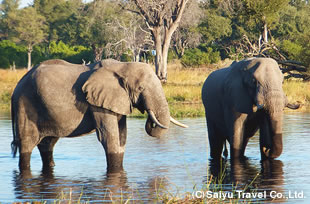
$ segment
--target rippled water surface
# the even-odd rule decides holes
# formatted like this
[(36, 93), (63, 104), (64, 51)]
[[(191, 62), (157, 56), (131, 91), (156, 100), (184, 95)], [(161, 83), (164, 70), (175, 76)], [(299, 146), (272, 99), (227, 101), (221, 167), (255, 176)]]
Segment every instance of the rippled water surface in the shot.
[[(160, 196), (162, 191), (182, 198), (188, 193), (200, 196), (199, 191), (207, 186), (211, 174), (217, 174), (218, 166), (214, 165), (208, 160), (209, 156), (205, 118), (185, 119), (179, 121), (191, 126), (187, 129), (178, 128), (172, 125), (168, 134), (160, 138), (148, 137), (144, 130), (145, 120), (135, 119), (128, 119), (128, 137), (124, 162), (124, 172), (117, 174), (106, 175), (106, 164), (104, 150), (94, 134), (77, 138), (61, 139), (56, 145), (54, 155), (56, 165), (52, 172), (41, 172), (41, 161), (38, 150), (34, 150), (31, 160), (31, 171), (21, 175), (18, 169), (18, 158), (12, 158), (10, 146), (12, 139), (11, 122), (8, 116), (0, 113), (0, 203), (8, 203), (19, 201), (48, 200), (53, 201), (59, 198), (65, 198), (75, 200), (87, 201), (96, 203), (104, 201), (120, 201), (129, 199), (143, 202), (152, 201)], [(283, 130), (284, 134), (283, 142), (284, 148), (282, 155), (276, 160), (261, 163), (258, 140), (257, 136), (251, 139), (246, 150), (246, 155), (249, 159), (245, 162), (232, 164), (228, 161), (223, 164), (225, 168), (221, 183), (221, 190), (230, 192), (234, 189), (245, 189), (247, 184), (251, 184), (249, 189), (257, 189), (252, 192), (260, 192), (268, 194), (266, 198), (254, 200), (265, 202), (270, 199), (270, 192), (293, 197), (288, 199), (278, 199), (274, 202), (303, 203), (310, 203), (310, 114), (296, 113), (287, 113), (285, 117)]]

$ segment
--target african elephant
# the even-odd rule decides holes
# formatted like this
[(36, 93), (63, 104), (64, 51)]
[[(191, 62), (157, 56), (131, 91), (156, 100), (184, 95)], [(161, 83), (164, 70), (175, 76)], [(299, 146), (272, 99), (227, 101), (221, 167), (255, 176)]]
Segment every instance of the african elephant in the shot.
[(35, 146), (38, 146), (44, 168), (54, 166), (53, 153), (53, 148), (60, 137), (74, 137), (84, 135), (96, 131), (98, 139), (102, 144), (105, 150), (107, 162), (107, 171), (117, 172), (123, 169), (123, 158), (127, 136), (126, 117), (136, 108), (142, 112), (147, 111), (148, 115), (145, 127), (147, 133), (151, 136), (159, 137), (167, 131), (171, 119), (167, 102), (160, 82), (149, 65), (142, 63), (122, 63), (111, 59), (88, 65), (82, 65), (72, 64), (62, 60), (48, 60), (33, 68), (20, 80), (15, 89), (11, 101), (13, 133), (12, 151), (15, 156), (19, 148), (19, 168), (23, 170), (30, 170), (30, 161), (31, 153)]
[[(204, 83), (202, 90), (202, 99), (205, 109), (211, 157), (217, 160), (221, 159), (221, 155), (226, 139), (230, 144), (230, 156), (232, 159), (237, 158), (242, 158), (245, 152), (246, 146), (250, 137), (251, 137), (260, 129), (260, 150), (262, 160), (269, 158), (277, 158), (282, 152), (282, 126), (283, 108), (288, 107), (294, 109), (299, 108), (299, 105), (294, 105), (287, 102), (286, 96), (282, 89), (283, 75), (276, 61), (269, 58), (251, 58), (238, 62), (234, 62), (227, 68), (220, 69), (211, 73)], [(227, 157), (226, 144), (224, 154)]]

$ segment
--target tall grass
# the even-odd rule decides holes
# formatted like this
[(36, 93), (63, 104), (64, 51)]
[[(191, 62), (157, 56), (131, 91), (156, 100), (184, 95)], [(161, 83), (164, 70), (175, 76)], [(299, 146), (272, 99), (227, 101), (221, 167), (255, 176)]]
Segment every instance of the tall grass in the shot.
[(10, 108), (10, 102), (11, 96), (15, 87), (17, 83), (27, 71), (23, 69), (24, 70), (18, 70), (14, 71), (10, 70), (6, 70), (0, 69), (0, 111), (8, 111)]
[[(220, 64), (207, 68), (208, 67), (200, 68), (183, 68), (180, 63), (168, 64), (168, 82), (163, 85), (164, 90), (170, 109), (171, 115), (174, 117), (200, 117), (204, 116), (204, 109), (201, 100), (201, 89), (204, 81), (211, 72), (217, 68), (229, 65), (230, 61), (225, 61)], [(26, 72), (26, 70), (18, 70), (14, 71), (8, 70), (0, 70), (0, 111), (8, 111), (10, 108), (10, 98), (15, 86), (20, 79)], [(298, 101), (303, 105), (298, 111), (310, 111), (310, 83), (293, 80), (286, 80), (283, 85), (283, 88), (289, 101), (293, 103)], [(146, 116), (135, 110), (132, 116), (135, 117), (144, 117)]]
[(285, 93), (286, 93), (288, 101), (291, 103), (295, 103), (297, 102), (301, 104), (301, 109), (300, 107), (299, 111), (310, 111), (310, 82), (305, 82), (294, 80), (286, 80), (288, 81), (284, 81), (283, 88)]

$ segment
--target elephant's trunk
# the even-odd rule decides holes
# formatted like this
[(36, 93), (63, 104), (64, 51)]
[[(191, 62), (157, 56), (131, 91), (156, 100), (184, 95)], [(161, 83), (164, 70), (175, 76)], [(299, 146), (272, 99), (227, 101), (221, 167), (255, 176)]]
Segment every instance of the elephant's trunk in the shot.
[(281, 92), (277, 92), (276, 94), (270, 94), (273, 95), (272, 100), (267, 103), (265, 109), (266, 113), (266, 117), (264, 117), (264, 120), (262, 128), (264, 130), (261, 130), (262, 152), (263, 153), (265, 157), (273, 159), (278, 157), (281, 155), (283, 147), (282, 140), (282, 133), (283, 115), (283, 111), (285, 104), (285, 103), (281, 94)]
[(151, 93), (146, 91), (143, 94), (143, 99), (148, 116), (145, 127), (146, 132), (147, 132), (149, 136), (159, 137), (165, 133), (169, 127), (170, 121), (170, 114), (167, 101), (166, 100), (164, 93), (162, 90), (157, 90)]
[(164, 134), (167, 130), (169, 126), (170, 121), (170, 117), (169, 108), (168, 110), (160, 112), (160, 113), (151, 111), (153, 110), (148, 110), (148, 116), (145, 127), (146, 132), (151, 136), (155, 137), (159, 137)]
[(170, 121), (176, 125), (180, 126), (181, 127), (185, 128), (189, 127), (177, 121), (170, 116), (170, 114), (168, 104), (161, 86), (157, 85), (153, 86), (158, 88), (156, 89), (151, 92), (149, 92), (146, 90), (143, 92), (142, 97), (144, 104), (144, 109), (148, 112), (148, 116), (145, 127), (146, 132), (151, 136), (158, 137), (159, 137), (165, 133), (169, 127)]
[[(270, 136), (271, 134), (270, 148), (266, 147), (263, 147), (263, 152), (266, 157), (272, 159), (279, 157), (281, 155), (283, 147), (282, 140), (282, 118), (279, 118), (275, 119), (271, 117), (271, 125)], [(281, 116), (276, 116), (279, 117)]]

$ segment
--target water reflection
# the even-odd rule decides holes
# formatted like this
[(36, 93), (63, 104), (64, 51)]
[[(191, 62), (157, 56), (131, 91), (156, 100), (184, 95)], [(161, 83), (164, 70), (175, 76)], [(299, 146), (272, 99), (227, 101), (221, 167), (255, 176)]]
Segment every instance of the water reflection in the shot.
[[(215, 184), (214, 186), (214, 190), (221, 190), (232, 191), (232, 189), (237, 190), (241, 190), (245, 192), (260, 193), (258, 192), (265, 194), (263, 199), (251, 200), (253, 201), (257, 201), (261, 200), (270, 201), (275, 199), (269, 195), (271, 195), (274, 193), (284, 194), (286, 193), (283, 188), (284, 180), (283, 162), (279, 160), (268, 160), (260, 161), (260, 166), (256, 166), (250, 159), (244, 159), (240, 160), (236, 159), (234, 160), (224, 160), (221, 162), (210, 160), (210, 173), (212, 174), (207, 176), (205, 181), (210, 182), (210, 178), (212, 178)], [(281, 199), (276, 199), (278, 203), (286, 200), (283, 198)], [(218, 187), (221, 185), (221, 188)]]
[[(14, 190), (16, 199), (21, 200), (34, 200), (43, 198), (46, 200), (65, 199), (69, 199), (73, 201), (110, 202), (120, 202), (128, 199), (132, 200), (147, 201), (155, 201), (162, 187), (170, 186), (169, 180), (164, 177), (151, 177), (144, 183), (137, 186), (131, 186), (128, 182), (127, 173), (124, 171), (119, 173), (103, 174), (100, 178), (96, 179), (88, 178), (84, 180), (61, 177), (55, 177), (53, 169), (48, 170), (44, 170), (37, 176), (33, 176), (30, 170), (20, 173), (14, 169), (13, 174)], [(269, 196), (271, 191), (284, 194), (283, 186), (284, 182), (283, 162), (279, 160), (267, 160), (262, 162), (259, 168), (252, 164), (250, 160), (243, 160), (231, 162), (230, 160), (225, 160), (221, 163), (210, 160), (209, 167), (211, 174), (205, 175), (208, 184), (211, 175), (217, 182), (214, 187), (216, 192), (219, 188), (218, 184), (222, 185), (221, 189), (229, 191), (248, 188), (245, 192), (253, 192), (253, 188), (257, 192), (266, 192), (267, 197), (262, 200), (274, 200)], [(277, 199), (277, 203), (285, 200)], [(247, 187), (250, 182), (253, 185)]]
[[(16, 198), (20, 200), (30, 200), (43, 198), (46, 200), (65, 199), (69, 199), (73, 201), (77, 201), (108, 202), (112, 201), (116, 202), (133, 198), (139, 198), (139, 200), (150, 200), (154, 198), (150, 197), (140, 197), (133, 194), (137, 194), (140, 192), (135, 192), (136, 190), (129, 186), (126, 172), (104, 174), (101, 178), (95, 179), (90, 178), (85, 180), (61, 178), (55, 176), (53, 170), (48, 171), (43, 171), (39, 176), (33, 176), (30, 171), (21, 173), (13, 170), (14, 189)], [(149, 188), (145, 188), (150, 192), (144, 192), (143, 195), (154, 195), (154, 191), (158, 178), (150, 180), (148, 184)]]
[[(5, 203), (32, 201), (42, 199), (52, 201), (63, 198), (90, 202), (97, 203), (105, 201), (109, 202), (113, 201), (118, 202), (129, 199), (144, 203), (151, 202), (157, 202), (158, 192), (168, 193), (182, 197), (188, 192), (193, 192), (193, 187), (200, 189), (210, 182), (211, 174), (213, 179), (217, 177), (217, 183), (221, 184), (222, 189), (230, 192), (236, 189), (242, 190), (247, 188), (247, 192), (266, 192), (268, 198), (254, 200), (264, 202), (272, 200), (269, 195), (273, 191), (287, 195), (291, 191), (304, 191), (306, 198), (302, 199), (277, 199), (273, 202), (284, 202), (295, 203), (299, 201), (309, 202), (310, 194), (310, 187), (309, 183), (310, 177), (310, 157), (307, 150), (310, 142), (309, 132), (310, 114), (293, 114), (285, 116), (283, 132), (283, 138), (284, 150), (279, 159), (261, 162), (258, 141), (258, 136), (251, 139), (246, 150), (247, 160), (235, 161), (225, 160), (221, 163), (215, 163), (208, 159), (209, 151), (204, 118), (194, 119), (185, 119), (180, 121), (189, 125), (189, 129), (182, 129), (172, 126), (167, 135), (161, 138), (148, 137), (144, 131), (144, 120), (129, 119), (128, 140), (124, 162), (125, 171), (118, 174), (107, 174), (104, 150), (94, 135), (77, 138), (59, 140), (55, 150), (55, 168), (48, 171), (42, 169), (41, 159), (37, 150), (32, 155), (31, 171), (21, 173), (17, 170), (18, 159), (12, 159), (10, 152), (10, 143), (12, 139), (10, 119), (6, 118), (0, 118), (0, 135), (1, 139), (0, 148), (0, 202)], [(216, 192), (216, 186), (212, 186)]]
[(83, 202), (112, 202), (121, 203), (128, 200), (133, 201), (135, 200), (141, 202), (156, 202), (161, 191), (164, 187), (169, 185), (169, 181), (164, 177), (155, 176), (148, 179), (146, 183), (141, 183), (137, 186), (129, 185), (126, 171), (115, 173), (107, 173), (96, 179), (90, 178), (84, 179), (86, 180), (68, 178), (56, 177), (52, 168), (49, 170), (42, 170), (41, 174), (37, 176), (32, 175), (31, 171), (24, 171), (21, 173), (15, 170), (13, 172), (14, 191), (16, 199), (14, 200), (26, 201), (39, 200), (43, 198), (47, 201), (54, 201), (58, 199)]

